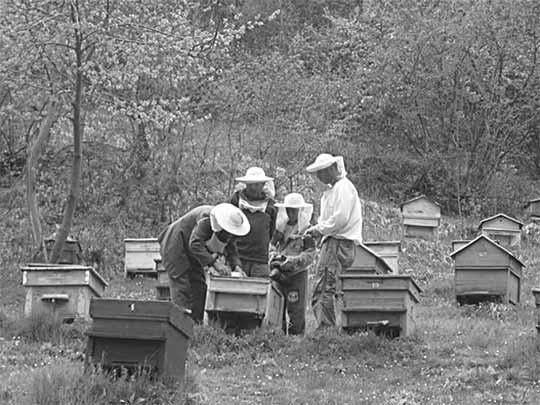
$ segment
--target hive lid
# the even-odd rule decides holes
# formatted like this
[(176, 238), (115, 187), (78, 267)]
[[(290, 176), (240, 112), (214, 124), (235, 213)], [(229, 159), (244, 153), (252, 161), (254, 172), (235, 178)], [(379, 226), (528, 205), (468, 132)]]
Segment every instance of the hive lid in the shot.
[(28, 263), (25, 265), (20, 267), (20, 271), (32, 272), (33, 271), (45, 271), (48, 269), (56, 271), (72, 271), (76, 270), (81, 271), (89, 271), (105, 286), (109, 285), (107, 281), (92, 267), (90, 266), (71, 264), (62, 264), (40, 263)]
[(415, 197), (404, 202), (399, 205), (400, 209), (402, 209), (404, 205), (407, 205), (418, 200), (424, 199), (430, 203), (439, 207), (441, 205), (429, 199), (424, 195), (420, 195), (420, 196)]
[(484, 223), (500, 217), (506, 218), (506, 219), (519, 225), (520, 229), (523, 225), (523, 223), (518, 220), (507, 215), (503, 213), (499, 213), (497, 214), (492, 216), (484, 219), (480, 221), (478, 228), (480, 229)]
[(193, 333), (193, 321), (189, 315), (189, 311), (169, 301), (141, 300), (92, 298), (90, 305), (90, 316), (94, 319), (115, 319), (119, 321), (124, 320), (157, 321), (167, 322), (185, 335), (191, 338)]
[(524, 263), (519, 260), (515, 255), (503, 246), (497, 243), (487, 236), (482, 234), (475, 238), (465, 245), (459, 248), (450, 254), (452, 258), (464, 250), (471, 246), (477, 242), (481, 239), (485, 239), (486, 240), (491, 244), (499, 249), (500, 249), (513, 258), (523, 267), (526, 267)]
[(382, 264), (382, 266), (386, 269), (388, 273), (392, 273), (393, 271), (392, 269), (384, 259), (378, 254), (363, 243), (359, 243), (356, 245), (367, 251), (370, 255), (374, 256), (377, 261)]

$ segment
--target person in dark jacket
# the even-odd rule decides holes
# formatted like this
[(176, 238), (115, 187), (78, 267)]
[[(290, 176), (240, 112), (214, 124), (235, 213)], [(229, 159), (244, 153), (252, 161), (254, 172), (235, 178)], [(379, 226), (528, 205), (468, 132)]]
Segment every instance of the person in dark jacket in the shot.
[(250, 232), (237, 240), (237, 246), (243, 269), (247, 276), (256, 277), (269, 277), (269, 245), (275, 230), (277, 213), (273, 198), (273, 193), (269, 186), (274, 178), (266, 176), (263, 169), (258, 167), (251, 167), (247, 171), (245, 176), (236, 178), (242, 188), (235, 192), (231, 198), (230, 203), (240, 208), (248, 219), (251, 227)]
[(206, 293), (206, 282), (205, 273), (216, 274), (229, 274), (232, 270), (243, 274), (242, 267), (235, 242), (235, 237), (245, 235), (250, 231), (249, 221), (239, 208), (227, 203), (214, 206), (206, 205), (194, 208), (179, 219), (168, 226), (158, 237), (163, 265), (169, 276), (171, 298), (174, 303), (191, 311), (192, 318), (197, 322), (202, 322), (203, 318)]
[(297, 193), (291, 193), (285, 196), (283, 203), (276, 204), (278, 211), (276, 229), (272, 241), (273, 251), (270, 262), (271, 272), (269, 277), (278, 282), (285, 299), (285, 306), (289, 321), (287, 325), (284, 313), (284, 331), (296, 335), (305, 333), (305, 322), (307, 291), (308, 269), (313, 263), (316, 255), (315, 242), (310, 236), (303, 236), (304, 231), (310, 226), (310, 222), (313, 211), (313, 206), (305, 202), (301, 194)]

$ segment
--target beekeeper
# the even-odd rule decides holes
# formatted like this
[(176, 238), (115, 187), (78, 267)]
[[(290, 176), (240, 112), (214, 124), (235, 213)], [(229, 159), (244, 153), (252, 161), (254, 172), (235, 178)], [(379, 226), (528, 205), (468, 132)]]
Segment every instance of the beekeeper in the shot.
[(305, 169), (312, 174), (327, 187), (321, 198), (320, 214), (318, 218), (317, 224), (307, 229), (305, 233), (317, 237), (322, 237), (322, 242), (319, 259), (315, 269), (317, 279), (312, 298), (312, 304), (318, 327), (332, 326), (336, 324), (335, 307), (336, 281), (342, 271), (353, 264), (355, 252), (355, 245), (362, 242), (362, 206), (356, 188), (346, 176), (344, 162), (342, 157), (323, 153), (318, 156), (314, 162)]
[(230, 274), (231, 270), (243, 274), (241, 264), (236, 247), (235, 238), (247, 234), (250, 230), (249, 221), (239, 208), (227, 203), (223, 203), (215, 206), (205, 205), (193, 209), (167, 227), (158, 237), (163, 265), (169, 276), (171, 298), (174, 303), (191, 311), (192, 317), (196, 322), (202, 322), (203, 318), (206, 293), (205, 273), (225, 275)]
[(305, 330), (306, 298), (307, 291), (308, 267), (313, 263), (315, 256), (315, 241), (309, 236), (303, 236), (304, 231), (308, 229), (313, 212), (313, 206), (305, 202), (303, 196), (298, 193), (291, 193), (285, 196), (283, 203), (275, 203), (278, 208), (276, 228), (272, 241), (275, 251), (272, 255), (270, 263), (271, 271), (271, 278), (278, 282), (285, 297), (285, 306), (289, 321), (288, 325), (284, 324), (284, 328), (291, 334), (303, 334)]
[(250, 167), (244, 176), (236, 178), (238, 186), (231, 198), (230, 203), (240, 208), (247, 218), (251, 226), (249, 234), (237, 239), (238, 250), (244, 272), (250, 277), (269, 277), (269, 245), (275, 229), (277, 211), (274, 200), (273, 178), (266, 176), (264, 170), (259, 167)]

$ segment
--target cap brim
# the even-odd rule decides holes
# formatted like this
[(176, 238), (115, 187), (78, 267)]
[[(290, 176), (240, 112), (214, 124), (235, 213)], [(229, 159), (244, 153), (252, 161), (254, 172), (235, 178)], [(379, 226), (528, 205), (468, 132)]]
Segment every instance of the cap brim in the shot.
[(300, 209), (301, 208), (305, 208), (312, 207), (312, 204), (307, 203), (302, 205), (287, 205), (283, 203), (276, 203), (275, 206), (281, 208), (281, 207), (288, 208), (296, 208)]
[(264, 183), (270, 181), (274, 180), (273, 179), (272, 177), (259, 178), (239, 177), (235, 179), (238, 182), (242, 182), (247, 184), (260, 183)]
[(316, 163), (314, 163), (306, 167), (306, 171), (311, 173), (319, 171), (329, 167), (333, 164), (336, 163), (337, 160), (334, 159), (334, 160), (326, 162)]
[(227, 224), (219, 225), (226, 231), (231, 234), (235, 236), (243, 236), (247, 235), (250, 231), (250, 226), (248, 221), (246, 216), (246, 218), (240, 227), (230, 226), (232, 225)]

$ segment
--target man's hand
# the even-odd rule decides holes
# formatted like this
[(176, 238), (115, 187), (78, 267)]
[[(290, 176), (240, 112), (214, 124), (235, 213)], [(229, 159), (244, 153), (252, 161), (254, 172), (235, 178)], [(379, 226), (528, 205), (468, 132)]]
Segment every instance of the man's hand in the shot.
[(225, 264), (218, 260), (215, 262), (214, 262), (213, 266), (218, 273), (223, 276), (230, 275), (230, 268)]
[(322, 235), (322, 233), (318, 230), (316, 226), (310, 226), (304, 233), (304, 235), (309, 235), (313, 237), (314, 238), (320, 238)]
[(280, 266), (280, 269), (284, 272), (290, 272), (294, 270), (294, 266), (289, 260), (285, 260), (287, 261), (282, 262)]
[(247, 275), (239, 265), (237, 265), (234, 267), (234, 271), (240, 274), (241, 277), (247, 277)]

